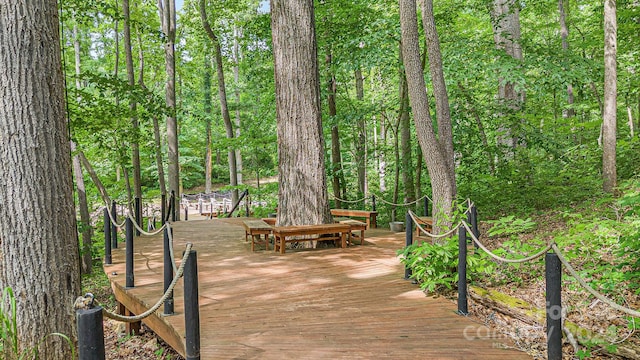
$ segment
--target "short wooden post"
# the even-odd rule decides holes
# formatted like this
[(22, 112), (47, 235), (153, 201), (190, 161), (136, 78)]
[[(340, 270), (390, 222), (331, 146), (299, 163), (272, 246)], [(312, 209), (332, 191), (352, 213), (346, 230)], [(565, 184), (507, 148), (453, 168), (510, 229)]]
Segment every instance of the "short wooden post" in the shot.
[(113, 200), (111, 205), (112, 207), (111, 213), (113, 216), (113, 221), (116, 222), (111, 224), (111, 240), (112, 244), (111, 245), (112, 249), (117, 249), (118, 247), (117, 231), (117, 227), (115, 223), (117, 223), (117, 203)]
[(78, 342), (78, 360), (105, 360), (105, 352), (104, 337), (102, 307), (98, 306), (91, 309), (82, 309), (76, 310), (76, 315)]
[(556, 253), (547, 253), (545, 259), (546, 289), (546, 311), (547, 333), (548, 360), (562, 360), (562, 317), (561, 294), (561, 263)]
[(198, 206), (199, 214), (202, 215), (203, 211), (203, 201), (201, 197), (199, 197), (198, 202)]
[[(164, 233), (164, 292), (166, 292), (170, 285), (173, 280), (173, 267), (171, 255), (171, 245), (169, 235), (170, 228), (165, 228)], [(174, 312), (174, 307), (173, 290), (164, 302), (164, 315), (172, 315)]]
[(458, 314), (463, 315), (468, 315), (467, 285), (467, 281), (466, 277), (467, 269), (466, 265), (467, 261), (467, 245), (466, 230), (464, 226), (460, 226), (458, 230), (459, 230), (459, 248), (458, 271), (458, 298), (457, 302), (458, 306)]
[(105, 264), (109, 265), (112, 264), (112, 260), (111, 237), (111, 230), (110, 225), (111, 223), (108, 210), (105, 206), (104, 213), (104, 233), (105, 241), (104, 239), (105, 245)]
[(133, 241), (134, 235), (133, 223), (130, 217), (127, 217), (126, 222), (126, 266), (126, 288), (134, 288), (134, 262)]
[(200, 331), (198, 279), (197, 266), (197, 251), (191, 250), (185, 264), (184, 273), (184, 283), (185, 329), (186, 340), (185, 343), (186, 360), (200, 360)]
[[(405, 243), (406, 247), (408, 247), (412, 245), (413, 241), (413, 220), (410, 214), (407, 211), (406, 218), (405, 239), (406, 239)], [(410, 267), (407, 264), (405, 267), (405, 272), (404, 279), (406, 280), (410, 279), (412, 275), (412, 271)]]

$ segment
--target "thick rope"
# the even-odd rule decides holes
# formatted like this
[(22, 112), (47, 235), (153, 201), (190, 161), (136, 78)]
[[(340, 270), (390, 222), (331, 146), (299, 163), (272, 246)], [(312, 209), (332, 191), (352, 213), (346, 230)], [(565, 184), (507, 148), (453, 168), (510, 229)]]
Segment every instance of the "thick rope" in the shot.
[(533, 255), (524, 258), (518, 259), (509, 259), (501, 257), (495, 254), (481, 243), (479, 239), (475, 235), (468, 224), (463, 221), (463, 223), (467, 231), (467, 232), (478, 246), (481, 249), (493, 258), (499, 261), (507, 263), (522, 263), (530, 261), (538, 258), (546, 254), (552, 247), (553, 243), (548, 244), (546, 247)]
[(357, 203), (365, 201), (368, 198), (366, 197), (355, 200), (350, 200), (342, 199), (331, 194), (329, 194), (330, 197), (335, 200), (346, 203)]
[(142, 235), (149, 236), (154, 236), (160, 233), (166, 228), (168, 223), (165, 223), (162, 227), (157, 230), (153, 232), (147, 232), (142, 229), (137, 223), (135, 218), (130, 214), (128, 214), (128, 218), (130, 219), (133, 224), (134, 228), (138, 230)]
[(117, 321), (126, 322), (136, 322), (142, 320), (147, 317), (156, 312), (164, 302), (172, 293), (179, 279), (182, 277), (188, 256), (189, 256), (192, 247), (192, 243), (187, 243), (185, 253), (182, 259), (180, 266), (167, 290), (154, 306), (149, 309), (143, 313), (138, 315), (132, 316), (125, 316), (111, 312), (103, 308), (103, 314), (107, 317)]
[(407, 213), (409, 213), (412, 219), (414, 224), (419, 228), (419, 230), (423, 232), (428, 236), (432, 238), (442, 238), (447, 237), (451, 235), (461, 226), (462, 226), (462, 222), (459, 223), (453, 227), (453, 228), (446, 232), (442, 234), (433, 234), (428, 231), (422, 227), (419, 223), (419, 218), (411, 210)]
[(552, 244), (552, 248), (569, 273), (577, 280), (579, 284), (583, 286), (586, 290), (599, 300), (603, 302), (613, 308), (634, 317), (640, 317), (640, 312), (620, 305), (609, 299), (603, 295), (598, 292), (589, 285), (586, 282), (573, 268), (567, 260), (562, 254), (556, 244)]
[(382, 197), (380, 196), (375, 199), (385, 204), (392, 206), (402, 207), (405, 206), (410, 206), (416, 204), (426, 198), (430, 200), (426, 195), (412, 202), (406, 203), (397, 204), (387, 201)]
[(127, 219), (123, 220), (122, 224), (117, 224), (109, 206), (108, 205), (104, 207), (107, 209), (107, 210), (110, 220), (112, 224), (113, 225), (119, 228), (122, 228), (125, 224), (126, 220)]

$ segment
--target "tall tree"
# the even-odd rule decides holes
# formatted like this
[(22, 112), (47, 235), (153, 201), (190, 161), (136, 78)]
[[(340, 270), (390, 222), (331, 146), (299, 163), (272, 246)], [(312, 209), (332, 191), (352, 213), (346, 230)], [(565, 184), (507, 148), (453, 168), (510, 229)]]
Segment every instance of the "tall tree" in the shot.
[[(364, 115), (360, 115), (357, 121), (358, 137), (356, 141), (355, 157), (357, 165), (358, 191), (359, 193), (358, 198), (360, 198), (367, 193), (366, 182), (366, 124)], [(359, 66), (355, 71), (356, 98), (361, 103), (364, 99), (364, 80), (361, 68)]]
[[(207, 17), (205, 0), (200, 0), (200, 13), (203, 26), (206, 33), (212, 42), (214, 49), (214, 54), (216, 65), (216, 69), (218, 84), (218, 91), (222, 117), (225, 125), (226, 133), (228, 139), (234, 139), (233, 125), (231, 121), (227, 100), (221, 44), (217, 36), (213, 31), (210, 25)], [(238, 186), (238, 175), (236, 157), (236, 153), (231, 145), (228, 149), (228, 160), (230, 176), (230, 185), (235, 188), (232, 191), (232, 201), (234, 205), (238, 200), (238, 189), (234, 187)]]
[[(38, 347), (40, 359), (71, 359), (72, 353), (69, 344), (60, 337), (44, 335), (62, 333), (74, 340), (76, 332), (71, 306), (80, 292), (80, 273), (78, 243), (72, 188), (70, 142), (65, 114), (64, 81), (61, 65), (58, 7), (55, 0), (31, 1), (2, 1), (0, 16), (0, 90), (0, 195), (2, 202), (0, 209), (0, 288), (11, 287), (16, 295), (16, 320), (19, 352)], [(6, 344), (3, 351), (8, 358), (15, 356)]]
[(206, 55), (204, 59), (203, 78), (203, 103), (205, 118), (205, 135), (206, 139), (205, 158), (205, 192), (207, 193), (211, 192), (212, 180), (212, 124), (211, 115), (212, 111), (211, 90), (211, 66), (210, 59)]
[[(563, 53), (567, 54), (569, 47), (568, 39), (569, 33), (569, 29), (567, 23), (567, 15), (569, 4), (569, 0), (558, 0), (559, 19), (560, 25), (560, 30), (562, 45)], [(574, 103), (574, 96), (573, 87), (570, 82), (567, 86), (567, 101), (569, 108), (562, 113), (567, 117), (572, 117), (575, 115), (575, 111), (572, 107)]]
[(602, 132), (603, 138), (603, 190), (609, 193), (613, 192), (617, 184), (616, 157), (617, 110), (617, 66), (616, 62), (617, 52), (617, 29), (616, 0), (605, 0), (604, 5), (604, 97), (603, 120)]
[[(432, 122), (420, 54), (417, 14), (416, 13), (416, 0), (400, 0), (400, 17), (402, 36), (402, 51), (407, 80), (410, 103), (412, 108), (418, 139), (431, 181), (434, 206), (434, 230), (438, 231), (442, 224), (448, 224), (451, 220), (450, 216), (456, 195), (455, 176), (452, 163), (454, 159), (449, 157), (447, 148), (443, 144), (453, 140), (445, 139), (437, 139), (445, 136), (446, 132), (437, 134), (433, 127)], [(436, 45), (427, 47), (430, 60), (440, 58), (438, 41), (436, 36), (433, 40)], [(441, 93), (436, 92), (433, 96), (440, 97)], [(433, 17), (432, 12), (426, 16)], [(430, 9), (427, 7), (422, 11)]]
[[(517, 60), (523, 60), (522, 48), (520, 43), (521, 33), (520, 27), (519, 4), (514, 0), (493, 0), (492, 19), (495, 46), (499, 50), (504, 51), (507, 56)], [(514, 114), (521, 109), (524, 99), (525, 94), (523, 90), (518, 90), (515, 83), (500, 76), (498, 83), (498, 99), (501, 103), (499, 105), (510, 113)], [(518, 139), (513, 128), (515, 121), (511, 120), (509, 124), (502, 124), (500, 130), (502, 134), (497, 141), (503, 145), (513, 148), (517, 145)]]
[[(132, 112), (131, 120), (133, 132), (133, 139), (131, 143), (134, 189), (135, 197), (142, 199), (141, 182), (140, 155), (139, 148), (139, 129), (138, 118), (135, 114), (137, 106), (136, 101), (132, 99), (130, 102), (130, 108)], [(131, 40), (131, 25), (129, 0), (123, 0), (123, 27), (125, 58), (127, 74), (127, 78), (129, 86), (135, 86), (135, 78), (133, 62), (133, 58)]]
[(405, 191), (404, 203), (410, 203), (416, 200), (415, 192), (412, 159), (410, 116), (408, 90), (404, 68), (402, 65), (402, 54), (401, 43), (400, 46), (400, 61), (401, 67), (399, 73), (399, 88), (400, 110), (400, 130), (401, 134), (400, 138), (402, 157), (402, 181)]
[(332, 219), (329, 208), (324, 158), (324, 142), (322, 128), (318, 65), (313, 0), (290, 1), (286, 0), (270, 0), (271, 22), (275, 71), (278, 148), (279, 189), (278, 200), (278, 224), (283, 225), (296, 225), (330, 223)]
[[(175, 64), (176, 15), (175, 0), (158, 0), (159, 13), (162, 26), (162, 30), (165, 36), (165, 70), (167, 78), (165, 89), (165, 98), (167, 107), (170, 113), (166, 118), (168, 154), (168, 176), (169, 188), (175, 195), (173, 206), (178, 209), (180, 198), (180, 173), (178, 139), (178, 130), (176, 114), (176, 96), (175, 85), (176, 81)], [(180, 212), (176, 212), (177, 221), (180, 217)]]

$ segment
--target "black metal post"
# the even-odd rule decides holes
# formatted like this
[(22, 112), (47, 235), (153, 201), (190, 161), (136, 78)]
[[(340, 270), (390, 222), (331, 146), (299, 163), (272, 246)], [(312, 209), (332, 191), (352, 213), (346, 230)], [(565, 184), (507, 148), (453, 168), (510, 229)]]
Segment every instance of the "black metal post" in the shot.
[(133, 235), (134, 231), (133, 227), (133, 223), (130, 217), (127, 217), (126, 222), (126, 288), (134, 288), (134, 274), (133, 267), (134, 269)]
[(186, 328), (185, 331), (186, 338), (185, 345), (186, 360), (200, 360), (200, 329), (199, 306), (198, 295), (199, 297), (198, 286), (197, 259), (197, 251), (191, 250), (184, 268), (184, 289), (185, 323)]
[[(111, 239), (112, 243), (111, 245), (112, 249), (116, 249), (118, 248), (117, 227), (113, 222), (111, 225)], [(112, 208), (111, 213), (113, 217), (113, 221), (117, 223), (117, 205), (115, 201), (112, 201), (112, 205), (111, 203)]]
[[(142, 218), (141, 199), (137, 197), (135, 199), (135, 217), (136, 223), (138, 227), (142, 228)], [(140, 231), (136, 228), (135, 232), (136, 236), (140, 236)]]
[(104, 337), (102, 307), (98, 306), (91, 309), (82, 309), (76, 310), (76, 317), (78, 336), (78, 360), (105, 360), (105, 352)]
[(189, 205), (185, 206), (184, 212), (185, 212), (184, 220), (187, 221), (188, 219), (188, 206)]
[(464, 226), (460, 226), (458, 230), (459, 230), (459, 245), (458, 268), (458, 302), (458, 314), (463, 315), (468, 315), (467, 285), (467, 281), (466, 276), (467, 270), (466, 266), (467, 262), (467, 247), (466, 230)]
[(166, 198), (166, 193), (162, 193), (161, 196), (161, 225), (164, 225), (165, 221), (166, 223), (165, 217), (167, 213)]
[(429, 201), (427, 197), (425, 195), (424, 200), (424, 216), (428, 216), (429, 213), (428, 208)]
[[(406, 241), (405, 243), (406, 247), (411, 246), (413, 241), (413, 220), (410, 214), (407, 211), (406, 218), (406, 226), (405, 231), (406, 237)], [(405, 266), (405, 272), (404, 279), (407, 280), (411, 278), (412, 272), (411, 268), (409, 266)]]
[[(166, 292), (170, 285), (173, 279), (173, 267), (170, 249), (171, 245), (169, 239), (169, 228), (165, 228), (164, 233), (164, 292)], [(164, 302), (164, 315), (172, 315), (174, 312), (174, 307), (173, 290)]]
[(170, 203), (171, 209), (171, 216), (172, 222), (174, 222), (178, 220), (176, 214), (176, 201), (177, 201), (174, 190), (172, 190), (171, 193), (170, 199), (171, 205)]
[(109, 216), (108, 210), (105, 206), (104, 213), (104, 233), (105, 241), (104, 239), (105, 245), (105, 264), (109, 265), (112, 264), (111, 241), (111, 228), (110, 226), (111, 222)]
[(545, 259), (546, 285), (546, 311), (547, 333), (548, 360), (558, 360), (562, 359), (562, 317), (561, 294), (561, 263), (556, 253), (547, 253)]
[(245, 201), (245, 209), (246, 217), (249, 217), (250, 215), (250, 205), (249, 190), (247, 189), (244, 191), (246, 192)]
[(375, 195), (372, 195), (372, 211), (377, 211), (376, 208), (376, 199)]

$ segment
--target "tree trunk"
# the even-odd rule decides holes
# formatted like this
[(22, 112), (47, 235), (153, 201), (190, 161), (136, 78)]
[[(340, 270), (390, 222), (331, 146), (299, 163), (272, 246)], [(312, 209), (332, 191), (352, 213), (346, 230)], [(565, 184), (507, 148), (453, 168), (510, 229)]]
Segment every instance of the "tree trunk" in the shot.
[[(558, 0), (559, 15), (560, 25), (560, 29), (562, 44), (563, 53), (567, 54), (568, 50), (568, 38), (569, 32), (566, 20), (566, 10), (569, 4), (568, 0)], [(575, 111), (572, 107), (574, 103), (574, 96), (572, 84), (567, 84), (567, 102), (569, 107), (566, 111), (562, 112), (565, 117), (575, 117)]]
[[(166, 120), (168, 153), (168, 170), (169, 190), (175, 193), (174, 208), (179, 208), (180, 196), (180, 179), (179, 162), (178, 129), (176, 115), (176, 99), (175, 84), (176, 80), (175, 67), (175, 48), (176, 26), (175, 0), (158, 0), (158, 6), (162, 25), (162, 29), (166, 39), (165, 46), (165, 69), (167, 76), (167, 82), (165, 88), (165, 95), (166, 103), (171, 115), (167, 116)], [(176, 220), (180, 220), (180, 212), (176, 212)]]
[(603, 190), (608, 193), (613, 193), (617, 184), (616, 161), (617, 100), (617, 69), (616, 65), (617, 47), (617, 31), (616, 4), (615, 0), (605, 0), (604, 5), (604, 89), (603, 126)]
[[(92, 242), (93, 230), (90, 217), (85, 185), (80, 160), (77, 154), (73, 156), (72, 163), (78, 198), (78, 204), (80, 215), (80, 222), (79, 229), (82, 239), (82, 274), (90, 274), (92, 271)], [(81, 72), (81, 53), (80, 42), (77, 24), (74, 24), (73, 30), (75, 69), (76, 79), (75, 83), (77, 91), (81, 90), (80, 76)], [(72, 153), (74, 153), (76, 146), (72, 140), (70, 143)]]
[(206, 139), (205, 162), (205, 192), (210, 194), (212, 186), (212, 123), (211, 116), (212, 112), (211, 89), (211, 73), (210, 60), (205, 56), (203, 78), (204, 108), (206, 128)]
[[(234, 138), (233, 124), (232, 124), (228, 108), (226, 92), (226, 87), (224, 77), (224, 70), (222, 60), (222, 52), (220, 43), (217, 37), (211, 28), (207, 18), (205, 0), (200, 0), (200, 13), (203, 26), (214, 47), (214, 51), (218, 84), (219, 99), (221, 107), (221, 111), (226, 131), (226, 135), (229, 140)], [(235, 188), (232, 191), (232, 203), (235, 204), (238, 200), (238, 189), (236, 188), (238, 184), (237, 177), (237, 173), (236, 153), (232, 146), (228, 148), (228, 160), (230, 176), (230, 185)]]
[(475, 102), (472, 96), (462, 84), (458, 82), (458, 87), (466, 101), (470, 114), (474, 117), (483, 146), (484, 151), (487, 157), (487, 161), (489, 168), (490, 173), (493, 177), (495, 174), (495, 165), (493, 156), (491, 151), (489, 147), (488, 141), (480, 115), (475, 104)]
[[(358, 137), (356, 143), (356, 155), (355, 157), (357, 165), (358, 187), (358, 199), (362, 198), (367, 193), (366, 184), (366, 131), (365, 116), (359, 116), (357, 121)], [(362, 72), (360, 68), (355, 69), (356, 91), (357, 100), (361, 102), (364, 100), (364, 84)]]
[[(240, 52), (240, 48), (238, 39), (242, 36), (242, 29), (234, 25), (234, 44), (233, 48), (234, 64), (234, 83), (235, 81), (234, 92), (236, 105), (235, 116), (235, 135), (238, 139), (241, 135), (240, 99), (239, 76), (239, 64), (241, 55)], [(240, 148), (235, 150), (236, 160), (236, 176), (238, 184), (243, 184), (242, 171), (242, 157)]]
[[(411, 134), (410, 122), (409, 105), (408, 91), (405, 72), (402, 66), (399, 72), (399, 86), (400, 110), (399, 119), (401, 138), (400, 137), (402, 156), (402, 181), (404, 185), (405, 193), (404, 203), (412, 203), (416, 198), (414, 184), (412, 157)], [(402, 50), (400, 44), (400, 64), (402, 64)]]
[[(139, 128), (137, 115), (135, 115), (137, 105), (134, 99), (130, 99), (130, 109), (132, 113), (131, 121), (133, 132), (133, 141), (131, 142), (134, 188), (135, 198), (142, 198), (141, 185), (141, 170), (139, 148)], [(124, 44), (126, 63), (128, 84), (131, 86), (135, 86), (135, 76), (134, 72), (131, 40), (130, 21), (130, 13), (129, 0), (123, 0), (123, 26)]]
[[(387, 130), (384, 117), (380, 115), (380, 132), (379, 136), (374, 135), (374, 141), (376, 141), (376, 146), (375, 146), (377, 153), (378, 166), (379, 180), (379, 187), (381, 192), (386, 192), (386, 170), (385, 149), (387, 142)], [(377, 130), (377, 123), (376, 128)]]
[[(455, 175), (451, 171), (447, 150), (441, 146), (443, 142), (439, 141), (433, 128), (431, 117), (429, 110), (429, 105), (420, 57), (418, 26), (415, 0), (400, 0), (400, 13), (403, 57), (407, 78), (409, 97), (413, 112), (418, 140), (421, 146), (422, 152), (429, 174), (432, 186), (434, 206), (434, 231), (440, 231), (441, 225), (450, 226), (452, 207), (456, 195), (455, 182)], [(429, 53), (429, 59), (436, 55)]]
[[(56, 1), (3, 1), (0, 13), (0, 75), (3, 80), (0, 86), (0, 161), (2, 165), (0, 172), (0, 257), (0, 288), (11, 287), (15, 295), (18, 352), (37, 348), (41, 359), (72, 359), (71, 346), (60, 336), (46, 336), (56, 333), (66, 334), (75, 344), (76, 328), (71, 306), (81, 290), (78, 240), (73, 195), (70, 142), (65, 114), (64, 81), (61, 65), (58, 9)], [(10, 349), (11, 345), (6, 342), (2, 354), (8, 358), (17, 357)]]
[(83, 166), (88, 173), (92, 180), (92, 181), (97, 188), (105, 204), (111, 204), (111, 200), (104, 186), (95, 171), (86, 157), (83, 152), (79, 150), (78, 152), (78, 156)]
[[(522, 49), (520, 43), (521, 34), (519, 16), (519, 6), (515, 0), (493, 0), (492, 23), (493, 23), (494, 41), (497, 49), (503, 51), (509, 56), (517, 60), (523, 60)], [(516, 91), (515, 84), (506, 81), (502, 78), (499, 78), (498, 91), (498, 99), (503, 109), (508, 109), (510, 114), (515, 114), (521, 109), (525, 94), (523, 91)], [(498, 138), (498, 142), (503, 145), (512, 149), (516, 147), (519, 141), (515, 133), (513, 127), (516, 121), (510, 121), (510, 124), (502, 124), (498, 130), (503, 135)]]
[(309, 0), (297, 1), (271, 0), (270, 5), (272, 17), (271, 22), (275, 71), (279, 177), (278, 212), (277, 223), (283, 225), (323, 224), (332, 222), (329, 206), (324, 158), (324, 142), (321, 117), (319, 80), (313, 1)]
[(341, 173), (341, 156), (339, 131), (336, 118), (337, 112), (335, 95), (337, 86), (335, 77), (331, 71), (332, 61), (332, 56), (331, 51), (329, 48), (325, 64), (329, 70), (329, 80), (327, 86), (328, 95), (327, 96), (327, 100), (329, 111), (329, 116), (333, 124), (331, 128), (331, 142), (332, 182), (332, 187), (334, 195), (336, 208), (342, 208), (343, 206), (340, 199), (342, 199), (341, 192), (340, 171)]

